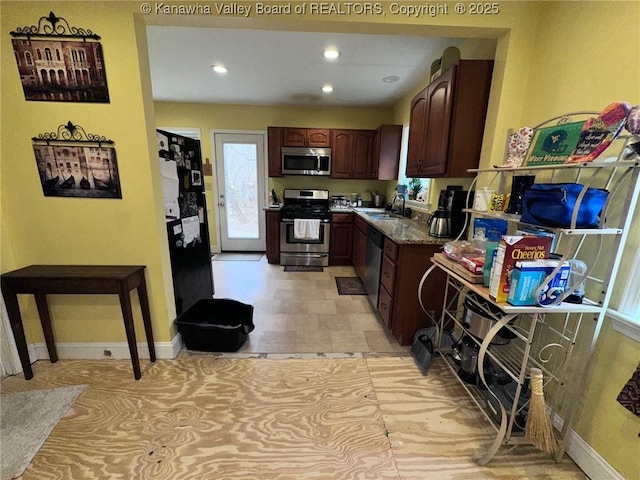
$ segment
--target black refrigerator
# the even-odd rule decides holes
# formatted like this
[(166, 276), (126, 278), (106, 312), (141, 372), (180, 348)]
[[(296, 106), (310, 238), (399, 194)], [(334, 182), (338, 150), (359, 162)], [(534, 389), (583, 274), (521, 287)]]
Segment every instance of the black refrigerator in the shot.
[(166, 229), (170, 256), (175, 299), (176, 313), (180, 315), (200, 299), (212, 298), (214, 291), (212, 264), (209, 236), (200, 141), (163, 130), (156, 130), (161, 171), (165, 208)]

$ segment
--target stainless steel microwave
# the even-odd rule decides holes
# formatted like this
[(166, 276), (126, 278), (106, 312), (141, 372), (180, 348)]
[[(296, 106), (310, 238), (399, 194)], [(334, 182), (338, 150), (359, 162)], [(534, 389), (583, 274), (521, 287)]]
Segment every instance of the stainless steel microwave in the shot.
[(286, 175), (318, 175), (329, 176), (331, 165), (331, 148), (289, 147), (282, 147), (282, 172)]

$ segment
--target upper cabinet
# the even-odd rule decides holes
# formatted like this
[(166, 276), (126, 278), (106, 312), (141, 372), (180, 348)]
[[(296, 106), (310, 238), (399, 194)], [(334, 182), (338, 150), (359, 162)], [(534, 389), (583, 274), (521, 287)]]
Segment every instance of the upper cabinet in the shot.
[(268, 169), (270, 177), (283, 177), (281, 147), (299, 146), (320, 147), (331, 147), (331, 178), (350, 179), (368, 179), (391, 180), (397, 179), (401, 144), (402, 130), (402, 125), (382, 125), (375, 130), (351, 129), (314, 129), (283, 127), (268, 127)]
[(370, 178), (381, 180), (394, 180), (398, 178), (398, 173), (402, 134), (402, 125), (382, 125), (375, 131), (374, 138), (374, 142), (371, 174)]
[(284, 128), (280, 127), (268, 127), (268, 171), (269, 177), (283, 177), (282, 166), (281, 149), (283, 145), (283, 132)]
[(282, 146), (289, 147), (330, 147), (331, 136), (329, 129), (292, 128), (283, 128), (283, 141)]
[(471, 175), (466, 170), (478, 167), (481, 149), (493, 67), (493, 61), (485, 60), (460, 60), (458, 64), (454, 65), (415, 96), (411, 104), (406, 177), (466, 177)]
[(374, 131), (370, 130), (353, 130), (333, 129), (331, 132), (332, 153), (331, 174), (331, 178), (357, 179), (366, 179), (371, 178), (371, 170), (373, 146)]

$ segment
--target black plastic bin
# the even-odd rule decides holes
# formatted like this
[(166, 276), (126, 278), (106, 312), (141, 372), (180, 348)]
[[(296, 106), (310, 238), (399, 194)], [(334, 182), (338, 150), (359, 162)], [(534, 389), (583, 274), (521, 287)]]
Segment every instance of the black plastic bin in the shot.
[(231, 299), (201, 299), (184, 312), (175, 320), (184, 341), (187, 349), (192, 350), (214, 352), (235, 352), (244, 344), (250, 332), (254, 330), (253, 317), (253, 306)]

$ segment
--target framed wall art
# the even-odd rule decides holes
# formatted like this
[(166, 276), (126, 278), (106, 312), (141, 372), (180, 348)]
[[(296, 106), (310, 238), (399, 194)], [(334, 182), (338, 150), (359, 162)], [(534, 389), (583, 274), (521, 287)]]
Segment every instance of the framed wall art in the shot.
[(50, 12), (47, 17), (41, 17), (37, 25), (21, 27), (11, 32), (14, 55), (25, 97), (29, 101), (49, 101), (99, 103), (110, 103), (103, 55), (99, 36), (90, 30), (71, 26), (65, 19)]
[(32, 138), (34, 153), (41, 185), (45, 196), (96, 198), (122, 198), (116, 151), (112, 141), (101, 135), (87, 134), (82, 127), (70, 121), (66, 124), (60, 125), (57, 132), (44, 133)]

